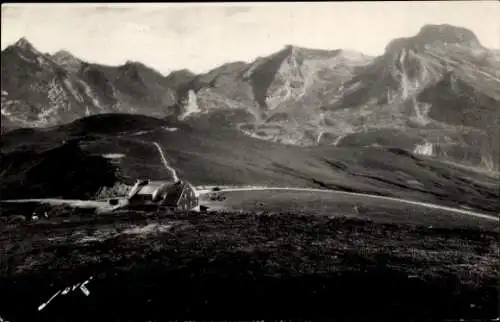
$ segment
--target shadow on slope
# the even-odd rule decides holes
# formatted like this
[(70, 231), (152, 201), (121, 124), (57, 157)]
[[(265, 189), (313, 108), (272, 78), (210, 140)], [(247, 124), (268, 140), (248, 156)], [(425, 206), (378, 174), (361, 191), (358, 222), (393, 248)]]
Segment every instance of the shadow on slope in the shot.
[[(95, 156), (99, 158), (106, 154), (120, 154), (124, 156), (112, 162), (119, 174), (109, 177), (110, 181), (122, 178), (133, 181), (138, 177), (148, 177), (154, 179), (169, 179), (170, 173), (166, 171), (154, 142), (158, 142), (170, 164), (178, 171), (178, 175), (197, 185), (262, 185), (308, 187), (324, 187), (349, 191), (370, 193), (457, 206), (461, 205), (497, 214), (499, 194), (495, 178), (464, 170), (432, 160), (416, 157), (405, 151), (394, 149), (323, 147), (306, 148), (278, 144), (251, 138), (227, 126), (200, 126), (196, 123), (183, 123), (133, 115), (99, 115), (75, 121), (71, 124), (47, 131), (42, 143), (36, 131), (26, 130), (15, 131), (2, 136), (2, 152), (7, 160), (13, 162), (2, 161), (2, 191), (10, 191), (13, 184), (16, 189), (30, 191), (22, 181), (26, 167), (20, 166), (30, 158), (35, 162), (40, 155), (32, 155), (23, 161), (9, 155), (19, 149), (21, 136), (23, 151), (39, 150), (40, 145), (57, 147), (67, 139), (76, 138), (83, 153), (72, 147), (67, 154)], [(98, 167), (85, 167), (87, 157), (69, 157), (63, 161), (89, 178), (96, 178), (108, 172), (109, 165)], [(51, 176), (28, 177), (34, 180), (29, 185), (45, 184), (43, 180), (54, 180)], [(98, 178), (95, 185), (109, 181)], [(52, 158), (55, 154), (47, 154), (46, 160)], [(65, 180), (65, 185), (74, 183)]]
[(79, 148), (78, 141), (71, 141), (59, 146), (54, 147), (45, 151), (23, 151), (13, 152), (2, 156), (0, 160), (0, 167), (1, 171), (0, 178), (2, 182), (0, 187), (1, 199), (54, 197), (65, 198), (93, 198), (93, 192), (103, 186), (111, 186), (117, 179), (117, 172), (115, 167), (104, 158), (90, 155)]

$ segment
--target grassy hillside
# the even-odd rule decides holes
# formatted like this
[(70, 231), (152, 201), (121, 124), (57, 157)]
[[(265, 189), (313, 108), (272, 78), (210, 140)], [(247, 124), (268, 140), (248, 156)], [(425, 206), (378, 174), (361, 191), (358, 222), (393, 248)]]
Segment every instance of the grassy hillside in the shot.
[(493, 231), (498, 229), (498, 221), (475, 217), (465, 214), (411, 204), (411, 205), (392, 200), (373, 198), (368, 198), (362, 194), (355, 195), (335, 192), (329, 190), (319, 191), (264, 190), (246, 191), (222, 191), (200, 195), (200, 201), (202, 205), (208, 206), (210, 210), (223, 212), (254, 211), (262, 214), (273, 213), (288, 213), (312, 216), (341, 216), (349, 218), (374, 221), (379, 223), (406, 224), (418, 225), (427, 227), (452, 229), (473, 228)]
[(93, 192), (103, 186), (112, 185), (117, 179), (117, 169), (105, 159), (101, 157), (89, 155), (80, 149), (77, 141), (70, 141), (69, 143), (40, 152), (26, 151), (13, 152), (3, 156), (0, 161), (2, 183), (0, 189), (2, 199), (49, 197), (78, 198), (93, 198)]
[[(68, 125), (48, 130), (19, 130), (2, 135), (2, 159), (0, 173), (2, 192), (12, 198), (17, 194), (25, 196), (35, 193), (31, 187), (39, 185), (48, 178), (60, 178), (62, 173), (70, 173), (74, 171), (103, 185), (108, 183), (106, 172), (110, 174), (109, 180), (124, 180), (133, 181), (138, 177), (148, 177), (152, 179), (169, 179), (169, 173), (162, 164), (158, 151), (152, 142), (158, 142), (163, 149), (171, 166), (178, 170), (179, 176), (197, 185), (209, 184), (230, 185), (234, 184), (312, 187), (320, 187), (386, 195), (458, 206), (462, 205), (492, 213), (499, 212), (497, 179), (441, 163), (436, 160), (420, 158), (397, 149), (317, 147), (307, 148), (277, 144), (248, 137), (228, 126), (208, 125), (201, 120), (181, 123), (134, 115), (101, 115), (78, 120)], [(40, 166), (32, 162), (44, 159), (47, 164), (52, 164), (51, 157), (62, 161), (53, 161), (54, 167), (44, 166), (51, 175), (44, 177), (31, 176), (27, 169)], [(64, 160), (65, 150), (70, 143), (76, 156)], [(104, 154), (123, 154), (122, 158), (114, 160), (104, 159)], [(60, 181), (61, 190), (76, 183), (76, 182)], [(88, 190), (81, 196), (94, 193), (94, 186), (88, 186)], [(224, 114), (220, 114), (217, 122), (224, 124)], [(84, 166), (88, 159), (95, 164), (91, 167)]]

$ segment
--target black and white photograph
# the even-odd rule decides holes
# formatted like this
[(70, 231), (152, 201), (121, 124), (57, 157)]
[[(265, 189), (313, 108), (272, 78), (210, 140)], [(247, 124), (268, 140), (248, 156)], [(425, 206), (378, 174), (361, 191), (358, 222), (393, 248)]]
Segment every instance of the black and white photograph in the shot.
[(500, 251), (500, 1), (356, 1), (352, 2), (1, 3), (0, 252), (0, 322), (39, 321), (500, 321)]

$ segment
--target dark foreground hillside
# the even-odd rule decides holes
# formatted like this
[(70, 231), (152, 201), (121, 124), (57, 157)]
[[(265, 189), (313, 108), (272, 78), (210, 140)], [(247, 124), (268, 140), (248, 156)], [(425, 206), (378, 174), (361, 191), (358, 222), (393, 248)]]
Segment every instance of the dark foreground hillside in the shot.
[[(402, 320), (467, 319), (489, 320), (498, 316), (498, 232), (469, 229), (436, 229), (432, 227), (388, 224), (341, 218), (271, 213), (151, 214), (135, 212), (104, 216), (74, 214), (35, 222), (13, 223), (12, 209), (1, 216), (0, 237), (3, 253), (0, 287), (0, 316), (11, 321), (135, 321), (185, 319), (219, 319), (326, 318)], [(92, 277), (87, 286), (91, 293), (86, 297), (78, 290), (57, 297), (40, 313), (36, 308), (58, 291)]]

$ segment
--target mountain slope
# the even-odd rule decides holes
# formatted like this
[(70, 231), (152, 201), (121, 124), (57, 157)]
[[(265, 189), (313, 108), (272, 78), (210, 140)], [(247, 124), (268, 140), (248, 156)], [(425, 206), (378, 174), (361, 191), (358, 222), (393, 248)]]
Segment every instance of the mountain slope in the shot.
[[(287, 45), (283, 50), (267, 57), (261, 57), (249, 64), (239, 62), (227, 64), (198, 77), (186, 87), (181, 95), (185, 98), (181, 104), (185, 110), (197, 111), (188, 113), (195, 116), (219, 109), (245, 109), (255, 116), (251, 122), (238, 124), (240, 130), (252, 136), (283, 143), (315, 144), (317, 133), (317, 115), (319, 107), (327, 101), (334, 99), (343, 82), (351, 77), (356, 69), (370, 61), (370, 58), (358, 53), (341, 50), (329, 51), (304, 48)], [(307, 128), (312, 128), (314, 133), (308, 133)]]
[(140, 63), (132, 62), (116, 67), (87, 63), (63, 51), (50, 55), (41, 54), (24, 39), (2, 51), (2, 132), (18, 127), (47, 126), (67, 123), (81, 117), (103, 113), (134, 113), (169, 119), (196, 120), (198, 125), (209, 128), (211, 122), (223, 122), (254, 138), (280, 143), (305, 146), (320, 145), (397, 148), (496, 173), (500, 163), (500, 143), (498, 129), (500, 122), (500, 52), (484, 48), (473, 33), (466, 29), (447, 25), (426, 25), (414, 36), (390, 41), (383, 55), (372, 57), (346, 50), (320, 50), (288, 46), (278, 52), (251, 62), (230, 62), (198, 76), (186, 70), (175, 71), (166, 77)]
[[(202, 120), (193, 119), (182, 122), (165, 121), (144, 116), (121, 114), (108, 114), (88, 117), (50, 130), (30, 129), (16, 130), (3, 135), (1, 145), (0, 175), (2, 199), (29, 197), (56, 197), (65, 192), (75, 199), (74, 184), (80, 180), (86, 183), (87, 191), (78, 191), (82, 198), (95, 194), (97, 186), (111, 186), (119, 182), (132, 185), (137, 178), (170, 179), (170, 172), (163, 167), (161, 157), (153, 143), (158, 143), (162, 148), (170, 165), (176, 169), (180, 178), (186, 179), (196, 185), (260, 185), (327, 188), (383, 195), (460, 207), (465, 206), (485, 212), (497, 213), (499, 197), (496, 178), (422, 157), (416, 157), (401, 150), (351, 147), (343, 148), (328, 146), (306, 148), (279, 144), (249, 137), (225, 123), (221, 113), (214, 121), (220, 122), (216, 128), (199, 124)], [(73, 179), (69, 182), (61, 176), (61, 170)], [(74, 151), (68, 158), (66, 151)]]
[(101, 95), (110, 98), (115, 105), (118, 112), (128, 112), (159, 117), (167, 116), (169, 107), (175, 104), (176, 98), (175, 91), (168, 87), (168, 82), (162, 74), (140, 63), (128, 61), (123, 65), (116, 67), (111, 67), (94, 64), (85, 64), (79, 71), (79, 76), (95, 90), (105, 89)]
[(2, 51), (2, 119), (7, 123), (9, 129), (20, 127), (40, 127), (57, 125), (67, 123), (82, 117), (96, 114), (117, 112), (126, 113), (137, 113), (159, 117), (164, 117), (170, 113), (170, 108), (177, 101), (175, 88), (171, 88), (171, 82), (158, 72), (140, 63), (130, 62), (118, 67), (112, 67), (84, 62), (65, 51), (59, 51), (53, 55), (43, 54), (34, 47), (24, 38)]
[(191, 90), (182, 104), (193, 118), (218, 109), (245, 109), (255, 116), (253, 120), (234, 125), (251, 137), (283, 143), (303, 145), (376, 146), (395, 147), (477, 167), (498, 173), (500, 160), (498, 125), (500, 121), (500, 57), (497, 52), (483, 47), (472, 32), (463, 28), (447, 25), (426, 25), (413, 37), (396, 39), (389, 43), (384, 54), (374, 58), (343, 50), (325, 51), (289, 46), (271, 56), (260, 58), (249, 64), (241, 63), (228, 64), (198, 77), (199, 81), (189, 84)]
[[(362, 69), (358, 74), (345, 84), (346, 90), (337, 102), (325, 107), (325, 116), (335, 123), (344, 123), (350, 125), (342, 130), (336, 126), (332, 132), (342, 137), (342, 142), (358, 142), (366, 145), (381, 144), (380, 139), (386, 137), (388, 131), (395, 135), (409, 138), (397, 146), (409, 150), (416, 150), (418, 146), (427, 145), (433, 149), (428, 154), (482, 167), (494, 171), (498, 171), (500, 143), (497, 128), (500, 121), (500, 66), (498, 62), (498, 54), (481, 46), (475, 35), (466, 29), (443, 25), (426, 26), (414, 37), (395, 40), (388, 45), (384, 54)], [(370, 139), (363, 133), (369, 133)]]
[(64, 68), (69, 72), (73, 73), (77, 73), (80, 69), (83, 62), (83, 61), (73, 55), (69, 52), (65, 50), (60, 50), (51, 56), (54, 61), (55, 62)]

